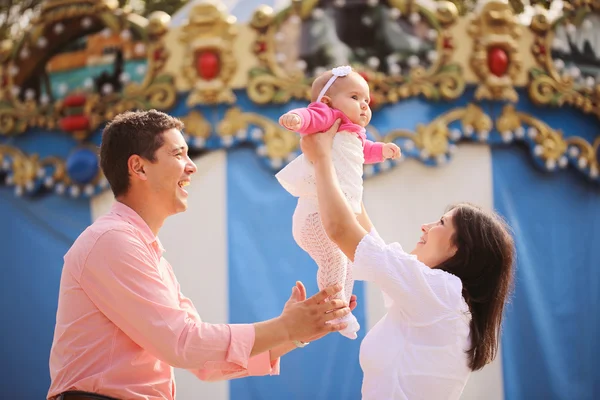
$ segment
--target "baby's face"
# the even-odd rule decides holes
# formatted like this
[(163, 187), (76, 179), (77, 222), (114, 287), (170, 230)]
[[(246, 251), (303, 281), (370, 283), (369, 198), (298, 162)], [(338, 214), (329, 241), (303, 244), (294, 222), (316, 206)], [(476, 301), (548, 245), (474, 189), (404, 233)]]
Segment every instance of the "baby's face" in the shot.
[(372, 114), (369, 105), (370, 100), (369, 91), (369, 87), (366, 81), (357, 73), (353, 72), (345, 78), (339, 79), (335, 83), (335, 89), (334, 93), (331, 97), (331, 107), (339, 110), (345, 114), (352, 122), (366, 128), (370, 121)]

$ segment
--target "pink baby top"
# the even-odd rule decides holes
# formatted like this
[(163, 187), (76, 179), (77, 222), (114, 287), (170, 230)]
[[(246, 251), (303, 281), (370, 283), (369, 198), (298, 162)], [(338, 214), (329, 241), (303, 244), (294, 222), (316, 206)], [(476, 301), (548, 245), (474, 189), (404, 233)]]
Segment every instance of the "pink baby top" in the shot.
[(302, 120), (302, 125), (298, 131), (302, 135), (317, 133), (329, 129), (337, 119), (341, 119), (341, 124), (338, 131), (354, 132), (361, 141), (365, 160), (365, 164), (371, 164), (383, 161), (383, 143), (379, 142), (374, 142), (367, 139), (365, 129), (359, 125), (351, 122), (347, 116), (339, 110), (332, 108), (321, 102), (314, 102), (309, 104), (307, 108), (300, 108), (289, 111), (298, 115)]
[(255, 328), (249, 324), (211, 324), (203, 322), (191, 301), (182, 294), (171, 266), (162, 256), (164, 250), (159, 240), (140, 216), (124, 204), (116, 202), (109, 213), (96, 221), (82, 233), (65, 256), (61, 280), (54, 338), (50, 356), (51, 385), (47, 397), (52, 398), (67, 390), (81, 390), (123, 399), (175, 399), (174, 367), (187, 369), (203, 380), (229, 379), (252, 375), (279, 374), (279, 359), (271, 363), (269, 351), (250, 358), (255, 338)]

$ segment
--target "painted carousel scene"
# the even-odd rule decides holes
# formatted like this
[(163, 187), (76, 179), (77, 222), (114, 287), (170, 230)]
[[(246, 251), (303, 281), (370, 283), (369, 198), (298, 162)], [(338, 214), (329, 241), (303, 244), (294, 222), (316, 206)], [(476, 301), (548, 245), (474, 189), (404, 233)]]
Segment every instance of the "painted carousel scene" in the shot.
[(395, 400), (400, 399), (587, 400), (600, 399), (600, 84), (600, 2), (593, 0), (451, 0), (7, 0), (0, 3), (0, 293), (3, 298), (0, 397), (8, 399), (228, 399)]

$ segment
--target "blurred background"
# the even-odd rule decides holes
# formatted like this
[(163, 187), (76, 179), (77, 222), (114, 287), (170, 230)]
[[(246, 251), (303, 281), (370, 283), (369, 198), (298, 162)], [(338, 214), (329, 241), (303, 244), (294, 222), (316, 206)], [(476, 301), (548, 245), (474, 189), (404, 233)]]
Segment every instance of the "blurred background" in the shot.
[[(159, 235), (185, 295), (192, 299), (205, 322), (242, 324), (278, 316), (296, 280), (304, 281), (310, 295), (316, 292), (316, 266), (292, 239), (291, 224), (295, 200), (275, 181), (274, 174), (299, 154), (298, 136), (279, 127), (277, 119), (285, 111), (308, 104), (308, 91), (315, 75), (336, 65), (351, 64), (371, 85), (373, 117), (367, 133), (374, 140), (393, 141), (402, 148), (402, 160), (366, 166), (364, 202), (375, 225), (386, 242), (398, 241), (409, 251), (419, 239), (421, 223), (437, 220), (449, 204), (466, 200), (500, 213), (513, 228), (518, 252), (515, 288), (503, 322), (500, 353), (494, 362), (470, 377), (463, 399), (600, 399), (600, 377), (596, 364), (600, 356), (600, 102), (600, 13), (597, 2), (584, 0), (542, 2), (370, 0), (151, 0), (3, 0), (0, 5), (0, 296), (2, 302), (0, 398), (44, 399), (50, 383), (48, 360), (53, 334), (63, 255), (86, 226), (109, 209), (114, 199), (98, 166), (97, 151), (104, 123), (127, 109), (160, 109), (185, 121), (185, 136), (199, 170), (190, 187), (190, 210), (169, 219)], [(188, 372), (176, 370), (177, 399), (360, 399), (362, 373), (357, 359), (362, 338), (385, 312), (380, 290), (358, 281), (354, 290), (360, 304), (355, 312), (363, 328), (354, 342), (336, 333), (282, 358), (281, 375), (212, 383), (201, 382)]]

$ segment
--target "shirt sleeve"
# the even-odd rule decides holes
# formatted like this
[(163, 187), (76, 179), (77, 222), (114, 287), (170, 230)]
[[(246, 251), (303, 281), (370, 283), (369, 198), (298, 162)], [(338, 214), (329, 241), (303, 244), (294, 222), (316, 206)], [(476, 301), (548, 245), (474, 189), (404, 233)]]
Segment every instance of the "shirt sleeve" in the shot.
[(290, 112), (298, 114), (302, 120), (302, 125), (298, 131), (301, 134), (310, 134), (317, 133), (330, 128), (335, 121), (335, 111), (324, 103), (316, 102), (311, 104), (305, 108), (301, 108), (290, 111)]
[(254, 344), (255, 333), (254, 326), (247, 324), (210, 324), (202, 322), (194, 309), (190, 309), (188, 299), (181, 306), (178, 291), (161, 276), (159, 267), (148, 246), (127, 230), (111, 230), (100, 236), (88, 255), (80, 277), (80, 286), (101, 312), (138, 345), (173, 367), (189, 369), (214, 369), (218, 367), (231, 373), (249, 373), (251, 351)]
[(365, 164), (371, 164), (378, 163), (383, 161), (383, 142), (374, 142), (369, 140), (365, 140), (363, 151), (365, 160)]
[(422, 263), (413, 255), (406, 253), (398, 243), (386, 244), (373, 229), (369, 234), (365, 235), (357, 247), (354, 260), (353, 273), (355, 279), (372, 282), (378, 285), (402, 312), (407, 319), (419, 323), (428, 323), (454, 312), (460, 308), (460, 302), (462, 294), (462, 284), (458, 278), (444, 271), (431, 269)]
[[(244, 369), (233, 367), (227, 362), (212, 361), (210, 364), (205, 364), (205, 368), (191, 369), (187, 369), (201, 380), (208, 381), (214, 381), (239, 378), (249, 376), (278, 375), (280, 371), (280, 357), (273, 361), (270, 360), (270, 352), (268, 351), (249, 358), (248, 367)], [(169, 272), (172, 278), (176, 283), (181, 307), (186, 310), (190, 318), (196, 319), (201, 322), (200, 317), (192, 301), (181, 293), (180, 286), (171, 268)]]

